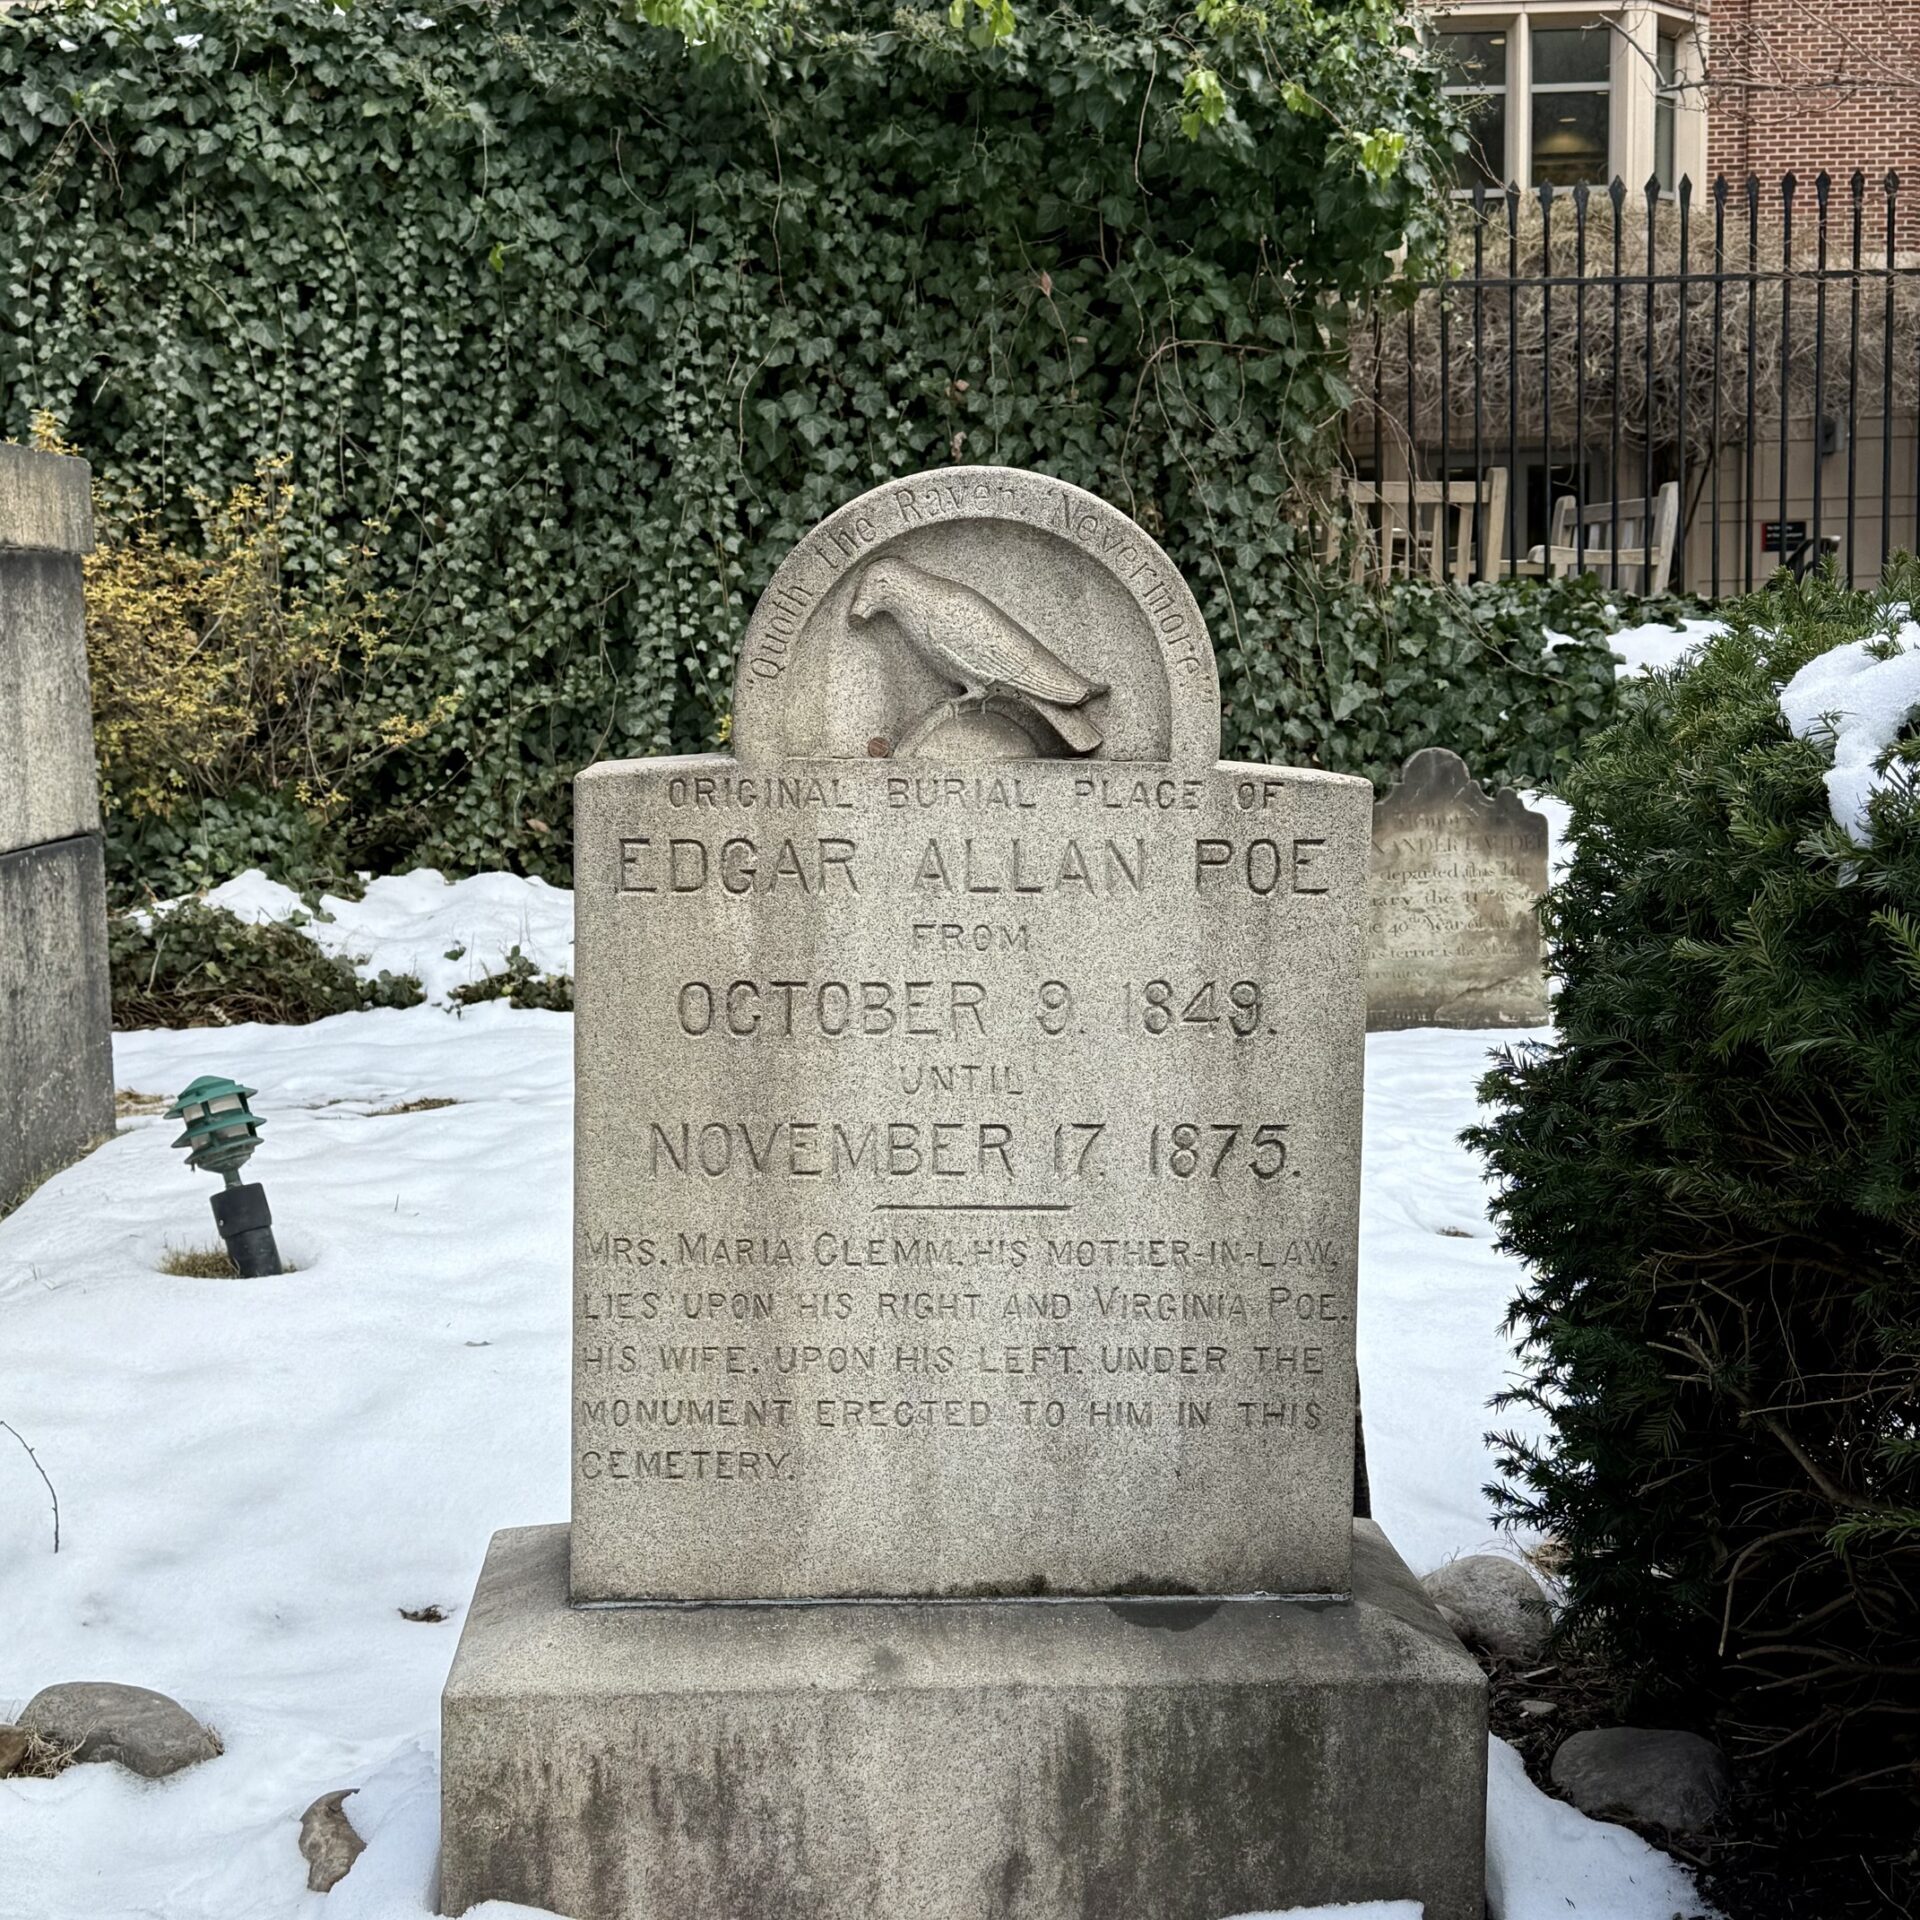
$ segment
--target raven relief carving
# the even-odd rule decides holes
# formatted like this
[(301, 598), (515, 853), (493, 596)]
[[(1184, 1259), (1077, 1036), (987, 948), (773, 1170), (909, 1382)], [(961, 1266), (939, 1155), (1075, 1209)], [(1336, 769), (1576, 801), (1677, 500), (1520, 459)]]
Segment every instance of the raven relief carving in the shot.
[(924, 664), (959, 691), (913, 719), (890, 749), (895, 757), (913, 758), (967, 716), (992, 715), (1018, 726), (1042, 757), (1086, 756), (1100, 748), (1105, 734), (1086, 709), (1109, 689), (1086, 678), (990, 599), (966, 585), (895, 558), (872, 559), (859, 579), (849, 612), (854, 623), (871, 633), (883, 622), (897, 630)]

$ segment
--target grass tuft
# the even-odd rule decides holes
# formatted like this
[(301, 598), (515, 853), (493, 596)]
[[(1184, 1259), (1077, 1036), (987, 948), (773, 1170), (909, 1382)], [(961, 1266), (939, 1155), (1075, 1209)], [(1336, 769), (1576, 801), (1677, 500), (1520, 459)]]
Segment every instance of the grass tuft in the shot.
[[(174, 1276), (213, 1279), (233, 1279), (240, 1278), (225, 1247), (198, 1247), (178, 1248), (169, 1246), (160, 1261), (158, 1271)], [(283, 1273), (293, 1273), (299, 1270), (295, 1264), (283, 1259)]]

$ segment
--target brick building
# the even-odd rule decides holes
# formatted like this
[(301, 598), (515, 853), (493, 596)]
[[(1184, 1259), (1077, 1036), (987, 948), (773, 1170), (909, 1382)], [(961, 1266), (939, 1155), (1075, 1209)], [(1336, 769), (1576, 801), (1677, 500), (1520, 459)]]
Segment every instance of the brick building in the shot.
[[(1790, 170), (1805, 184), (1824, 168), (1839, 185), (1861, 168), (1875, 190), (1888, 169), (1897, 171), (1910, 189), (1920, 189), (1920, 0), (1714, 0), (1707, 32), (1707, 170), (1741, 181), (1752, 172), (1769, 184)], [(1913, 192), (1905, 239), (1915, 237), (1911, 211), (1920, 211), (1920, 192)]]
[[(1781, 175), (1793, 171), (1806, 193), (1824, 168), (1840, 190), (1859, 168), (1875, 193), (1889, 168), (1920, 189), (1920, 0), (1716, 0), (1697, 5), (1651, 0), (1598, 6), (1574, 0), (1421, 0), (1441, 45), (1452, 55), (1453, 90), (1473, 111), (1479, 139), (1465, 171), (1466, 182), (1599, 186), (1617, 174), (1637, 189), (1653, 176), (1666, 188), (1688, 174), (1699, 193), (1722, 171), (1736, 184), (1755, 172), (1772, 200)], [(1919, 217), (1920, 190), (1902, 197)]]
[[(1888, 553), (1920, 544), (1920, 0), (1408, 0), (1422, 11), (1474, 133), (1459, 184), (1527, 190), (1512, 219), (1497, 206), (1479, 249), (1457, 254), (1446, 301), (1427, 291), (1410, 319), (1382, 332), (1356, 387), (1381, 397), (1354, 411), (1349, 444), (1357, 486), (1380, 488), (1367, 512), (1384, 522), (1392, 488), (1441, 483), (1447, 513), (1478, 528), (1475, 568), (1537, 570), (1548, 547), (1567, 553), (1565, 528), (1597, 508), (1606, 525), (1597, 544), (1636, 548), (1621, 520), (1649, 518), (1664, 491), (1658, 543), (1673, 583), (1716, 590), (1826, 555), (1859, 585), (1875, 580)], [(1605, 187), (1617, 176), (1629, 186), (1622, 257), (1606, 201), (1545, 213), (1531, 190)], [(1503, 501), (1504, 541), (1489, 543), (1485, 503)], [(1690, 227), (1674, 201), (1681, 178), (1694, 184)], [(1711, 191), (1721, 174), (1732, 189), (1722, 222)], [(1832, 188), (1822, 229), (1815, 181), (1824, 171)], [(1887, 176), (1900, 178), (1890, 253)], [(1864, 183), (1856, 244), (1851, 187), (1856, 170)], [(1791, 228), (1782, 218), (1786, 174), (1795, 177)]]

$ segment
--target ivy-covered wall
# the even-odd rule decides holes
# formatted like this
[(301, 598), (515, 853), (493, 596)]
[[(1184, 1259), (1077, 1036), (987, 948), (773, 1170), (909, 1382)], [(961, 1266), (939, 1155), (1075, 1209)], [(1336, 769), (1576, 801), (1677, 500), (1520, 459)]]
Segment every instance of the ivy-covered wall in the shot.
[[(355, 859), (562, 867), (571, 773), (597, 756), (707, 747), (723, 737), (734, 648), (757, 589), (810, 522), (882, 477), (957, 459), (1037, 466), (1113, 498), (1163, 539), (1193, 582), (1221, 650), (1231, 736), (1330, 758), (1325, 720), (1279, 721), (1340, 706), (1337, 671), (1283, 579), (1287, 500), (1319, 470), (1345, 403), (1343, 305), (1384, 282), (1396, 247), (1434, 240), (1445, 108), (1392, 0), (1090, 1), (1020, 9), (1013, 39), (982, 48), (940, 8), (843, 2), (768, 16), (750, 50), (703, 58), (675, 34), (588, 4), (182, 0), (170, 5), (0, 14), (0, 431), (21, 438), (43, 410), (107, 484), (183, 540), (234, 487), (279, 460), (300, 492), (284, 564), (310, 583), (372, 554), (385, 641), (334, 693), (406, 744), (363, 765), (344, 826)], [(286, 841), (295, 793), (189, 795), (171, 832), (225, 835), (205, 863), (225, 871)]]

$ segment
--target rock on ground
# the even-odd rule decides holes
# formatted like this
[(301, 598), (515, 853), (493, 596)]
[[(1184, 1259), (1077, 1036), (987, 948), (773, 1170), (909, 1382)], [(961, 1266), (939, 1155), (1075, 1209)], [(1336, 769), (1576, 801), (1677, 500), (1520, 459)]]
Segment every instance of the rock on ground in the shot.
[(1553, 1783), (1577, 1809), (1593, 1817), (1621, 1819), (1683, 1832), (1695, 1832), (1711, 1826), (1724, 1812), (1731, 1796), (1731, 1779), (1725, 1758), (1711, 1740), (1686, 1731), (1624, 1727), (1584, 1731), (1571, 1736), (1557, 1749), (1550, 1768)]
[(0, 1724), (0, 1778), (13, 1773), (26, 1757), (32, 1743), (31, 1737), (25, 1729), (13, 1724)]
[(218, 1737), (171, 1698), (147, 1688), (110, 1682), (74, 1682), (47, 1687), (33, 1697), (18, 1719), (20, 1727), (71, 1753), (75, 1763), (114, 1761), (145, 1777), (160, 1778), (218, 1755), (222, 1750)]
[(1535, 1661), (1545, 1648), (1552, 1622), (1549, 1598), (1537, 1578), (1519, 1561), (1496, 1555), (1473, 1555), (1454, 1560), (1424, 1578), (1422, 1585), (1446, 1621), (1463, 1640), (1501, 1658), (1521, 1663)]
[(298, 1846), (308, 1865), (308, 1890), (325, 1894), (345, 1876), (367, 1844), (349, 1821), (342, 1802), (357, 1789), (347, 1788), (323, 1794), (307, 1808), (301, 1819)]

